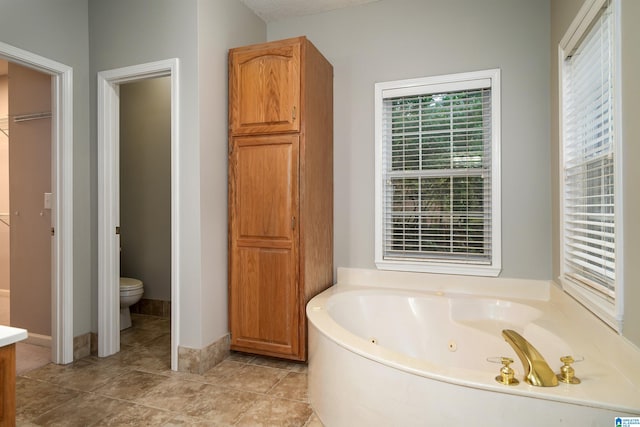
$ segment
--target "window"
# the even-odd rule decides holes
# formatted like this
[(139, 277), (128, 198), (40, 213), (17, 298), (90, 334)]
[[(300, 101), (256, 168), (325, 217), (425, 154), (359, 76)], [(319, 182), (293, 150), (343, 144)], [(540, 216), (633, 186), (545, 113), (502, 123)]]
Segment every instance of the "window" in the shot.
[(500, 269), (500, 179), (499, 172), (500, 110), (500, 70), (485, 71), (380, 83), (375, 85), (376, 143), (376, 265), (381, 269), (492, 276), (498, 276)]
[(621, 223), (620, 158), (620, 135), (617, 124), (618, 118), (616, 88), (616, 46), (614, 1), (597, 0), (583, 6), (560, 45), (562, 154), (562, 222), (563, 256), (561, 278), (563, 288), (617, 330), (621, 330), (622, 314), (620, 265), (621, 257), (619, 237)]

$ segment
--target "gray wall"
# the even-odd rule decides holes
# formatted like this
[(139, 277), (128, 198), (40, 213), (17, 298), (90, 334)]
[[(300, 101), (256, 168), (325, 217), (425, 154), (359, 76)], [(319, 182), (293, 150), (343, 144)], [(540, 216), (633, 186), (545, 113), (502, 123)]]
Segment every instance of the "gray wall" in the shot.
[(69, 66), (73, 68), (73, 189), (74, 205), (73, 210), (74, 256), (73, 275), (74, 279), (73, 300), (74, 318), (73, 336), (77, 336), (91, 331), (92, 312), (91, 307), (92, 260), (90, 255), (93, 249), (90, 227), (97, 217), (91, 209), (89, 183), (92, 178), (90, 159), (89, 130), (89, 84), (88, 15), (87, 0), (2, 0), (0, 4), (0, 41)]
[(638, 96), (640, 92), (640, 82), (638, 78), (640, 74), (640, 28), (637, 21), (640, 16), (640, 3), (636, 0), (622, 0), (622, 75), (623, 145), (624, 161), (623, 165), (624, 211), (624, 269), (623, 274), (625, 286), (625, 325), (623, 331), (623, 335), (640, 347), (640, 284), (640, 220), (640, 193), (637, 187), (640, 182), (640, 169), (637, 164), (640, 159), (640, 108), (638, 102)]
[[(640, 3), (636, 0), (621, 0), (621, 25), (622, 43), (621, 47), (622, 75), (621, 89), (622, 93), (623, 189), (623, 251), (624, 263), (620, 276), (624, 281), (624, 318), (623, 335), (640, 347), (640, 312), (637, 308), (640, 304), (640, 243), (640, 194), (637, 188), (640, 178), (640, 168), (636, 165), (640, 155), (640, 123), (637, 119), (640, 112), (637, 99), (640, 92), (640, 83), (637, 77), (640, 73), (640, 29), (637, 24), (637, 18), (640, 14)], [(552, 103), (551, 118), (551, 135), (553, 192), (553, 277), (557, 278), (560, 273), (559, 255), (561, 242), (560, 233), (560, 196), (557, 190), (559, 178), (559, 143), (558, 58), (558, 44), (585, 0), (551, 1), (551, 31), (550, 50), (551, 66), (550, 73), (552, 85), (550, 95)]]
[(200, 183), (201, 223), (202, 287), (201, 294), (195, 294), (191, 305), (200, 307), (203, 342), (208, 343), (228, 334), (227, 281), (227, 268), (228, 264), (227, 241), (227, 153), (228, 107), (227, 88), (228, 84), (227, 63), (227, 53), (229, 48), (266, 41), (267, 31), (266, 24), (238, 0), (198, 0), (198, 69), (200, 140)]
[[(266, 40), (266, 25), (238, 0), (89, 0), (90, 51), (92, 107), (92, 217), (97, 218), (97, 181), (95, 72), (177, 57), (180, 62), (179, 139), (177, 174), (179, 195), (178, 220), (181, 237), (179, 244), (180, 318), (180, 347), (202, 348), (228, 333), (227, 316), (227, 237), (226, 154), (227, 104), (226, 53), (231, 46)], [(93, 331), (97, 329), (97, 243), (92, 246)], [(97, 226), (91, 228), (92, 241), (97, 242)]]
[(549, 7), (548, 1), (514, 0), (384, 0), (364, 5), (310, 16), (278, 21), (268, 24), (268, 39), (272, 40), (306, 34), (334, 66), (334, 102), (335, 262), (335, 266), (374, 268), (374, 125), (373, 99), (375, 82), (495, 68), (502, 71), (502, 276), (535, 279), (551, 279), (551, 210), (549, 126)]
[[(181, 119), (179, 126), (180, 156), (178, 167), (180, 180), (180, 214), (178, 219), (183, 238), (180, 249), (182, 253), (180, 279), (188, 288), (198, 290), (200, 286), (200, 236), (199, 232), (200, 214), (198, 191), (199, 185), (199, 150), (197, 108), (198, 89), (197, 84), (197, 37), (196, 0), (185, 1), (167, 0), (112, 0), (107, 2), (100, 0), (89, 0), (90, 56), (91, 83), (92, 175), (91, 217), (97, 218), (97, 118), (96, 72), (174, 58), (179, 60), (180, 109)], [(92, 247), (92, 329), (97, 331), (97, 225), (94, 221), (91, 231), (94, 243)], [(198, 322), (197, 318), (181, 319), (181, 326), (185, 327), (185, 337), (189, 340), (189, 326)], [(196, 310), (183, 310), (184, 314), (188, 316)], [(199, 347), (199, 340), (191, 345)]]
[(171, 84), (167, 76), (124, 84), (120, 86), (120, 260), (120, 276), (141, 279), (144, 284), (144, 299), (171, 301)]

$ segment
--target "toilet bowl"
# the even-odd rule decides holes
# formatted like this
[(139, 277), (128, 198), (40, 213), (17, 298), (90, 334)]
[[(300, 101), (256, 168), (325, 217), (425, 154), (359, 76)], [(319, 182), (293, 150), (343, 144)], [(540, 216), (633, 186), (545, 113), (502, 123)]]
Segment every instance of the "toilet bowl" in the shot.
[(138, 302), (144, 293), (143, 282), (137, 279), (125, 277), (120, 277), (120, 283), (119, 287), (120, 297), (120, 330), (128, 328), (132, 326), (130, 311), (130, 306)]

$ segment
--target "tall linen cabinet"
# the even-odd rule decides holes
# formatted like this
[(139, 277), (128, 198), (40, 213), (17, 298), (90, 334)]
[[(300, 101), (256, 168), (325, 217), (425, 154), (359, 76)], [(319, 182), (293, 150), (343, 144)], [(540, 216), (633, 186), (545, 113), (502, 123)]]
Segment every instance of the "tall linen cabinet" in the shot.
[(311, 298), (333, 283), (333, 67), (305, 37), (284, 40), (232, 49), (229, 53), (229, 316), (232, 350), (272, 356), (295, 360), (307, 360), (307, 330), (305, 306)]

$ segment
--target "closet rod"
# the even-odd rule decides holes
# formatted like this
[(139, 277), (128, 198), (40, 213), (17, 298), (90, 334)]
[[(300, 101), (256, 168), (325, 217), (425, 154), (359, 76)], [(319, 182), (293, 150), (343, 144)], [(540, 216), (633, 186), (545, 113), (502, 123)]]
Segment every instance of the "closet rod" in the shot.
[(16, 123), (26, 121), (42, 119), (50, 118), (52, 116), (51, 112), (39, 112), (41, 113), (36, 113), (20, 115), (16, 115), (13, 119), (15, 124)]

